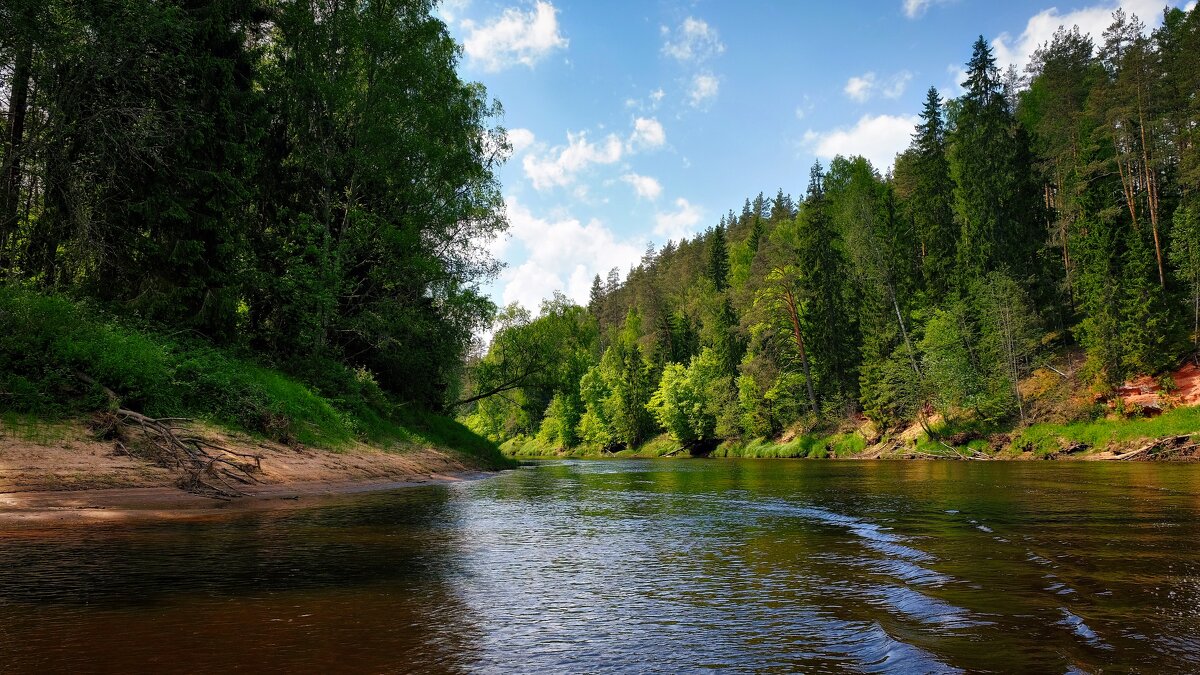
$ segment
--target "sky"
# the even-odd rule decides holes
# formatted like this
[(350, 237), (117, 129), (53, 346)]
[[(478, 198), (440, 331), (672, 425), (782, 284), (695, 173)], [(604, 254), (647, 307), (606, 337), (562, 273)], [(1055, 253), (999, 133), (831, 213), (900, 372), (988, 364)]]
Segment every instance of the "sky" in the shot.
[(514, 153), (499, 172), (510, 230), (489, 244), (494, 255), (507, 264), (500, 277), (483, 289), (501, 306), (516, 302), (533, 311), (556, 290), (585, 305), (593, 278), (616, 266), (623, 276), (648, 248), (705, 231), (757, 193), (803, 195), (814, 160), (825, 164), (836, 155), (865, 155), (882, 173), (908, 144), (928, 87), (956, 97), (974, 41), (981, 35), (993, 46), (999, 64), (1023, 69), (1033, 51), (1061, 25), (1076, 25), (1098, 39), (1118, 7), (1141, 18), (1151, 29), (1161, 23), (1163, 6), (1193, 7), (1196, 0), (1051, 0), (860, 0), (836, 2), (690, 0), (444, 0), (437, 11), (464, 50), (459, 70), (465, 80), (481, 82), (505, 110), (498, 123), (506, 129)]

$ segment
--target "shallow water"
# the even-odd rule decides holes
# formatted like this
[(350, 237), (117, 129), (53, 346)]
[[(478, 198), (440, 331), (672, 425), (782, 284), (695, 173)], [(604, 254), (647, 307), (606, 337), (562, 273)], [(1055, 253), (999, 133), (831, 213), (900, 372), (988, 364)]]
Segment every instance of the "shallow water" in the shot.
[(1149, 672), (1200, 671), (1200, 466), (1143, 464), (630, 460), (544, 463), (474, 482), (341, 497), (312, 508), (244, 512), (214, 521), (146, 523), (0, 532), (0, 672), (649, 672)]

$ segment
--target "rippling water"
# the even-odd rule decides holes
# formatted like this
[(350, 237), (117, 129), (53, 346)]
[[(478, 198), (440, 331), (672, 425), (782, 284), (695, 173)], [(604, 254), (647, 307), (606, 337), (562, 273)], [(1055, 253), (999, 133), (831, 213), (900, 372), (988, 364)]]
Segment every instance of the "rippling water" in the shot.
[(715, 461), (546, 462), (477, 482), (335, 498), (313, 507), (237, 513), (213, 521), (133, 524), (0, 533), (0, 672), (262, 672), (674, 672), (716, 670), (755, 672), (1200, 672), (1200, 466), (1018, 463)]

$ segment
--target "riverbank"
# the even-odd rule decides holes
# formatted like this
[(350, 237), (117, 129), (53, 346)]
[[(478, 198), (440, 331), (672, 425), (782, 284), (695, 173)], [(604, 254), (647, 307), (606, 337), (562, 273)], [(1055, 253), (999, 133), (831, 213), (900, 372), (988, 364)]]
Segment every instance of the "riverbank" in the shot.
[(665, 434), (634, 448), (612, 451), (586, 446), (564, 449), (552, 447), (534, 438), (515, 438), (501, 445), (501, 452), (513, 458), (646, 458), (703, 456), (737, 458), (903, 460), (985, 460), (1200, 461), (1200, 405), (1179, 406), (1152, 417), (1123, 418), (1113, 416), (1071, 423), (1041, 423), (1015, 429), (949, 428), (937, 421), (932, 422), (939, 432), (934, 439), (918, 424), (893, 434), (879, 435), (867, 423), (826, 433), (792, 434), (773, 439), (726, 440), (706, 448), (686, 448)]
[(165, 519), (196, 518), (224, 512), (310, 502), (323, 496), (466, 480), (488, 475), (489, 465), (472, 456), (449, 449), (418, 445), (382, 447), (356, 443), (334, 450), (283, 444), (206, 425), (196, 428), (207, 438), (232, 451), (256, 457), (258, 463), (248, 483), (237, 485), (238, 497), (218, 499), (179, 488), (180, 473), (120, 449), (113, 441), (100, 440), (81, 422), (63, 422), (16, 430), (0, 426), (0, 523), (58, 523), (143, 518)]

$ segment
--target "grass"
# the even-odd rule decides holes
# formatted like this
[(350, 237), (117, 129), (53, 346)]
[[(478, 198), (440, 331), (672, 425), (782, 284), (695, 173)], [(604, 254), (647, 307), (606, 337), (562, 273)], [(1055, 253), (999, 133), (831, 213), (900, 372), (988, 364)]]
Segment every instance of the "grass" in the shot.
[(21, 434), (24, 427), (48, 427), (110, 406), (103, 388), (83, 383), (80, 373), (118, 394), (122, 406), (156, 417), (188, 417), (266, 438), (337, 450), (349, 448), (356, 440), (399, 450), (416, 445), (431, 445), (456, 450), (492, 468), (511, 465), (494, 444), (479, 437), (454, 420), (423, 411), (409, 409), (390, 400), (366, 371), (355, 371), (333, 361), (313, 359), (294, 370), (305, 373), (304, 379), (257, 361), (253, 356), (216, 347), (195, 337), (168, 334), (118, 319), (98, 309), (65, 298), (9, 287), (0, 288), (0, 413), (5, 428)]
[(1105, 419), (1067, 424), (1035, 424), (1021, 431), (1012, 442), (1011, 449), (1016, 452), (1031, 451), (1038, 456), (1043, 456), (1057, 451), (1073, 443), (1081, 443), (1092, 449), (1112, 448), (1150, 439), (1172, 436), (1189, 435), (1200, 435), (1200, 407), (1180, 407), (1153, 418), (1123, 419)]
[[(767, 458), (806, 458), (847, 457), (863, 451), (867, 446), (866, 439), (859, 433), (836, 433), (827, 435), (811, 434), (801, 435), (788, 442), (783, 442), (761, 438), (748, 441), (727, 441), (719, 445), (709, 456), (716, 457)], [(691, 457), (690, 453), (680, 451), (680, 444), (664, 433), (636, 447), (607, 453), (596, 447), (584, 445), (564, 449), (546, 444), (533, 437), (521, 436), (511, 439), (501, 445), (501, 450), (506, 456), (524, 458), (574, 458), (597, 457), (632, 458)]]
[(759, 438), (744, 442), (727, 442), (718, 447), (712, 456), (725, 457), (762, 458), (835, 458), (846, 457), (862, 452), (867, 446), (866, 439), (859, 433), (815, 434), (801, 434), (788, 441)]

